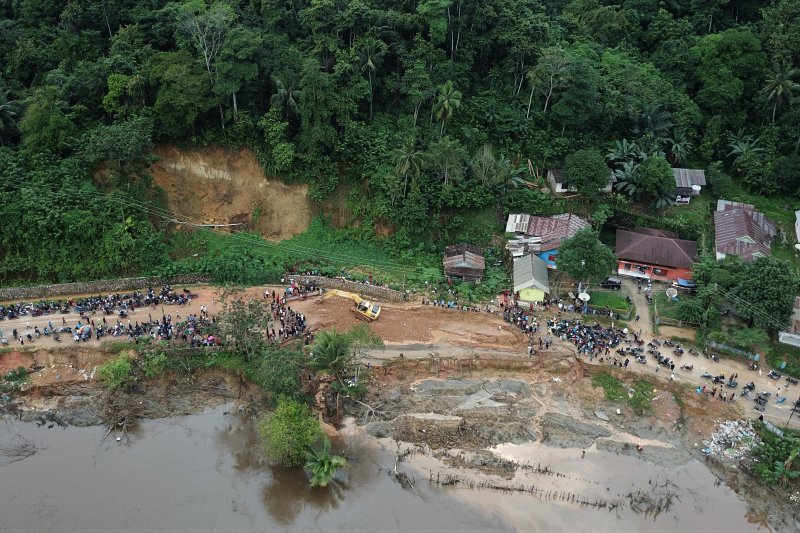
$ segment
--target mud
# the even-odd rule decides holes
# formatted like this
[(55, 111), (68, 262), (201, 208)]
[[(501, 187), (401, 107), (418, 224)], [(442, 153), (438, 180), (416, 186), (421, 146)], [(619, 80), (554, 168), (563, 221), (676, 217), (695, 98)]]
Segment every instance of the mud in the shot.
[[(447, 486), (525, 494), (549, 501), (563, 498), (583, 506), (603, 505), (624, 518), (625, 529), (648, 530), (629, 520), (628, 513), (671, 516), (667, 523), (656, 520), (663, 530), (674, 530), (674, 522), (693, 529), (719, 525), (717, 516), (707, 513), (708, 505), (731, 509), (730, 530), (749, 530), (755, 517), (768, 524), (772, 531), (793, 531), (800, 514), (783, 503), (787, 497), (762, 488), (752, 477), (736, 472), (737, 465), (717, 466), (713, 474), (702, 464), (707, 460), (700, 452), (698, 435), (693, 428), (713, 425), (716, 409), (703, 414), (696, 398), (690, 397), (679, 406), (674, 395), (684, 393), (679, 387), (655, 390), (652, 412), (638, 416), (627, 407), (604, 401), (601, 389), (592, 387), (590, 376), (563, 374), (559, 380), (553, 380), (553, 372), (564, 360), (556, 358), (548, 365), (526, 371), (495, 370), (495, 377), (484, 372), (484, 378), (454, 375), (454, 368), (442, 379), (425, 378), (415, 380), (406, 374), (412, 370), (424, 375), (426, 367), (409, 366), (393, 380), (391, 375), (381, 377), (375, 385), (376, 393), (365, 401), (379, 411), (366, 418), (363, 411), (354, 410), (370, 436), (405, 443), (415, 451), (407, 461), (419, 461), (430, 470), (429, 458), (437, 459), (437, 481)], [(598, 462), (624, 469), (628, 485), (619, 485), (614, 473), (598, 466)], [(538, 479), (544, 475), (566, 480), (553, 486)], [(596, 493), (593, 487), (598, 483), (618, 492)], [(695, 414), (699, 421), (687, 425), (684, 410)], [(507, 509), (510, 514), (521, 519), (518, 509)], [(551, 524), (556, 530), (569, 527), (565, 524)], [(730, 469), (734, 477), (720, 474)], [(437, 372), (434, 365), (427, 373)]]
[(26, 422), (37, 422), (52, 425), (51, 419), (59, 420), (70, 426), (94, 426), (107, 424), (107, 412), (112, 401), (116, 405), (131, 406), (138, 419), (158, 419), (199, 413), (208, 408), (235, 401), (239, 402), (240, 409), (250, 411), (263, 409), (264, 403), (262, 396), (256, 387), (242, 383), (233, 376), (219, 372), (211, 372), (188, 378), (170, 377), (139, 384), (131, 391), (110, 391), (96, 382), (33, 387), (12, 401), (5, 409), (10, 412), (19, 420)]
[(159, 159), (149, 170), (153, 178), (153, 183), (166, 191), (170, 210), (201, 224), (242, 224), (246, 227), (254, 229), (270, 240), (279, 241), (301, 233), (307, 229), (311, 218), (311, 212), (307, 184), (286, 184), (278, 180), (267, 178), (252, 151), (245, 149), (231, 151), (220, 148), (210, 148), (186, 150), (170, 146), (160, 146), (154, 150)]
[(349, 456), (350, 465), (329, 489), (311, 489), (302, 470), (275, 468), (263, 459), (252, 419), (238, 412), (235, 405), (226, 404), (200, 414), (144, 422), (127, 444), (104, 438), (103, 427), (51, 429), (13, 420), (0, 423), (0, 442), (23, 439), (36, 445), (36, 454), (9, 464), (0, 464), (0, 513), (3, 531), (166, 531), (276, 531), (280, 530), (311, 531), (441, 530), (442, 526), (459, 531), (509, 531), (515, 528), (493, 511), (475, 511), (470, 505), (446, 492), (418, 483), (415, 491), (405, 490), (387, 475), (395, 456), (375, 445), (364, 445), (361, 440), (346, 437), (336, 444), (337, 451)]

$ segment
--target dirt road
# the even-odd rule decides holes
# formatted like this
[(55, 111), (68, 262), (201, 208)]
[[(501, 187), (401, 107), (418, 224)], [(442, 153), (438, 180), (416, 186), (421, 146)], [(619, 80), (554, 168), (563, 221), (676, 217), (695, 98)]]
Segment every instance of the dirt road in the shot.
[[(525, 357), (526, 339), (518, 329), (503, 321), (500, 315), (423, 306), (418, 302), (403, 303), (384, 303), (381, 318), (368, 326), (385, 341), (386, 348), (368, 353), (369, 360), (374, 363), (398, 357), (425, 358), (431, 355), (464, 357), (490, 355)], [(765, 390), (773, 394), (764, 417), (782, 425), (789, 417), (791, 407), (800, 392), (800, 387), (785, 388), (785, 380), (775, 381), (768, 378), (766, 370), (760, 373), (748, 370), (742, 362), (726, 359), (719, 362), (688, 354), (673, 357), (676, 363), (675, 380), (695, 387), (704, 383), (712, 386), (711, 381), (700, 377), (705, 370), (713, 375), (738, 373), (737, 397), (745, 383), (754, 381), (757, 391)], [(290, 302), (291, 308), (307, 315), (309, 326), (314, 330), (336, 328), (342, 331), (362, 322), (349, 310), (353, 302), (338, 297), (322, 301), (317, 296)], [(211, 315), (220, 312), (220, 288), (208, 286), (197, 286), (191, 288), (198, 296), (185, 306), (168, 305), (138, 310), (130, 314), (131, 322), (160, 318), (162, 314), (171, 315), (176, 321), (190, 313), (199, 313), (201, 304), (207, 306)], [(23, 334), (38, 325), (41, 331), (51, 321), (56, 327), (64, 323), (73, 328), (80, 319), (76, 312), (65, 315), (49, 315), (33, 318), (24, 317), (0, 323), (0, 331), (9, 338), (9, 347), (21, 347), (10, 338), (13, 327)], [(662, 367), (657, 374), (655, 361), (649, 358), (646, 366), (633, 362), (628, 367), (630, 371), (668, 380), (671, 373)], [(645, 299), (634, 288), (631, 295), (641, 316), (639, 323), (644, 330), (649, 321), (645, 315), (647, 306), (639, 303)], [(26, 341), (25, 348), (52, 348), (60, 345), (48, 337), (42, 336), (31, 344)], [(261, 287), (247, 288), (245, 296), (261, 298), (265, 289), (280, 292), (283, 287)], [(749, 416), (757, 416), (752, 399), (736, 399)], [(17, 357), (0, 356), (0, 370), (6, 370), (18, 364)], [(574, 353), (573, 345), (555, 340), (553, 350)], [(95, 339), (75, 346), (84, 352), (99, 344)], [(779, 406), (774, 399), (780, 385), (782, 395), (788, 395), (786, 403)], [(61, 346), (68, 347), (77, 344), (65, 334)], [(104, 337), (100, 342), (126, 340), (128, 337)], [(693, 371), (685, 371), (678, 368), (683, 363), (694, 365)], [(96, 322), (102, 320), (102, 315), (91, 316)], [(542, 314), (538, 319), (543, 323), (548, 315)], [(112, 314), (106, 320), (112, 322), (116, 319)], [(643, 332), (647, 341), (653, 336)], [(729, 394), (735, 390), (725, 388)]]
[[(379, 320), (368, 325), (386, 344), (388, 354), (414, 351), (413, 345), (426, 354), (432, 352), (451, 352), (459, 355), (479, 351), (503, 352), (510, 354), (523, 354), (526, 346), (524, 337), (519, 330), (504, 322), (501, 316), (421, 305), (418, 301), (407, 303), (381, 303), (383, 310)], [(70, 335), (62, 334), (60, 343), (43, 335), (31, 342), (24, 338), (24, 345), (12, 338), (12, 331), (16, 328), (19, 335), (33, 334), (34, 328), (38, 326), (41, 332), (48, 325), (74, 328), (81, 320), (78, 313), (54, 314), (37, 317), (24, 317), (0, 322), (0, 336), (8, 337), (8, 347), (27, 349), (65, 347), (76, 344)], [(295, 300), (288, 303), (289, 307), (306, 315), (309, 326), (314, 331), (336, 328), (341, 332), (362, 323), (351, 310), (352, 301), (337, 297), (322, 301), (317, 295), (303, 300)], [(214, 316), (221, 311), (221, 289), (205, 285), (191, 287), (198, 296), (185, 306), (163, 305), (135, 310), (126, 318), (120, 319), (115, 315), (104, 316), (109, 326), (119, 320), (124, 324), (160, 319), (164, 315), (171, 316), (175, 323), (193, 313), (198, 315), (201, 306), (207, 306), (210, 315)], [(281, 293), (285, 287), (262, 286), (247, 289), (244, 293), (245, 297), (262, 299), (265, 290)], [(99, 342), (127, 341), (127, 336), (113, 337), (102, 337)], [(93, 339), (78, 344), (83, 349), (98, 345), (98, 340)], [(99, 326), (104, 317), (101, 312), (88, 317)], [(0, 370), (6, 366), (0, 357)]]
[(639, 321), (634, 319), (629, 327), (635, 331), (642, 330), (642, 336), (648, 339), (653, 338), (652, 322), (645, 294), (637, 290), (636, 282), (627, 278), (622, 278), (623, 290), (633, 301), (636, 308), (636, 312), (639, 316)]

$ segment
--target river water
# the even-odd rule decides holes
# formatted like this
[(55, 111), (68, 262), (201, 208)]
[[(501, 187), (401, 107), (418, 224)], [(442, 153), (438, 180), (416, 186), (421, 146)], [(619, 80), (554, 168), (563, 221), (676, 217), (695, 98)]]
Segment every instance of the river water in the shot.
[[(146, 531), (177, 530), (206, 531), (257, 530), (390, 531), (413, 530), (454, 531), (601, 531), (683, 531), (703, 528), (719, 531), (751, 531), (757, 528), (746, 520), (747, 506), (723, 485), (715, 485), (713, 476), (701, 464), (687, 465), (673, 477), (682, 499), (670, 511), (656, 516), (637, 515), (628, 510), (612, 511), (583, 508), (573, 504), (543, 500), (527, 494), (507, 494), (487, 489), (445, 488), (428, 484), (429, 469), (437, 468), (429, 457), (417, 456), (400, 466), (417, 478), (416, 492), (401, 488), (384, 470), (393, 466), (393, 444), (350, 434), (340, 443), (353, 458), (344, 478), (329, 489), (310, 489), (302, 471), (273, 468), (262, 459), (252, 422), (222, 407), (196, 415), (144, 422), (126, 445), (104, 437), (104, 428), (49, 428), (16, 421), (0, 421), (0, 443), (9, 443), (16, 434), (37, 445), (37, 454), (14, 462), (0, 454), (0, 531)], [(634, 459), (596, 452), (584, 460), (567, 458), (567, 451), (530, 447), (506, 448), (500, 452), (524, 460), (544, 457), (569, 475), (541, 483), (559, 483), (564, 490), (576, 490), (590, 498), (620, 492), (620, 487), (648, 487), (648, 481), (670, 473)]]

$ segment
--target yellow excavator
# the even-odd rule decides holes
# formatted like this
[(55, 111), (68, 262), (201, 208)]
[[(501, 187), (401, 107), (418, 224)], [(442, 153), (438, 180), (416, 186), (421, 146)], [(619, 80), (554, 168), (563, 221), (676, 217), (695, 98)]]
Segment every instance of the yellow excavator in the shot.
[(325, 300), (333, 296), (337, 296), (350, 299), (355, 302), (355, 306), (351, 310), (359, 317), (371, 322), (378, 319), (382, 308), (377, 304), (367, 301), (356, 294), (336, 289), (326, 290), (321, 300)]

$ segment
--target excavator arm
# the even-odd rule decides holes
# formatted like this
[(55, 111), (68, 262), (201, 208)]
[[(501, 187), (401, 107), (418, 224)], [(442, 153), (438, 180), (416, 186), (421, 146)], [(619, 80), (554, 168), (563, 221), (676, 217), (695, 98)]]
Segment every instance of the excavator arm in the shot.
[(351, 310), (358, 316), (369, 321), (374, 321), (380, 316), (381, 308), (378, 304), (372, 303), (362, 298), (357, 294), (336, 289), (329, 289), (322, 297), (322, 301), (334, 296), (346, 298), (354, 301), (355, 305)]

